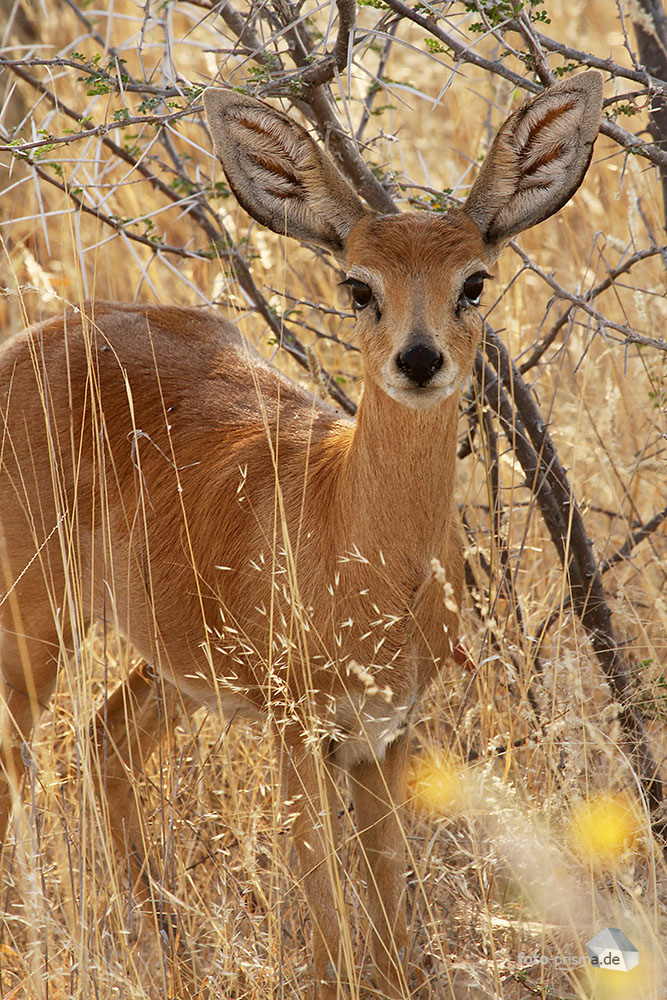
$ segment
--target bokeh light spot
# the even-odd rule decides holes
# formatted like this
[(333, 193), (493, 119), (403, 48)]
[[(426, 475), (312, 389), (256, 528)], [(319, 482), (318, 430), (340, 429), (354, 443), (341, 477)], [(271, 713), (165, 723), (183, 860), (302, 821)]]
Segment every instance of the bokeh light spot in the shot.
[(604, 793), (578, 804), (573, 810), (569, 820), (569, 831), (575, 849), (580, 856), (593, 864), (607, 866), (619, 860), (632, 847), (640, 832), (641, 827), (639, 814), (631, 799), (627, 795)]
[(410, 785), (411, 797), (417, 806), (430, 812), (447, 813), (460, 811), (463, 807), (466, 794), (465, 772), (460, 763), (447, 755), (433, 753), (419, 758), (413, 762)]

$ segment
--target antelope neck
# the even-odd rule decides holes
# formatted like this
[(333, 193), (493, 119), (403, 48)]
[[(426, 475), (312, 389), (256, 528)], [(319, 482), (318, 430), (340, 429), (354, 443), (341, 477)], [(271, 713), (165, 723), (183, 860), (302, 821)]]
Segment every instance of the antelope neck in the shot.
[(454, 490), (458, 393), (426, 410), (413, 410), (395, 401), (368, 380), (360, 403), (355, 432), (351, 441), (340, 485), (346, 509), (344, 514), (350, 529), (350, 539), (368, 559), (377, 556), (377, 550), (396, 552), (396, 559), (422, 560), (436, 554), (434, 548), (445, 524), (449, 521)]

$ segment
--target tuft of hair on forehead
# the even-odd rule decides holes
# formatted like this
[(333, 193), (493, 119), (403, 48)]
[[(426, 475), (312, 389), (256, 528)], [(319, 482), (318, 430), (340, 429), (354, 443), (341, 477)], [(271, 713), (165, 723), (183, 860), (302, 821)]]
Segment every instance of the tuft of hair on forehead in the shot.
[(382, 264), (383, 268), (398, 268), (410, 271), (420, 270), (449, 261), (456, 267), (474, 257), (484, 258), (485, 247), (478, 228), (468, 215), (458, 208), (453, 208), (445, 214), (427, 212), (405, 213), (399, 215), (369, 216), (358, 223), (350, 234), (348, 245), (348, 260), (372, 267)]

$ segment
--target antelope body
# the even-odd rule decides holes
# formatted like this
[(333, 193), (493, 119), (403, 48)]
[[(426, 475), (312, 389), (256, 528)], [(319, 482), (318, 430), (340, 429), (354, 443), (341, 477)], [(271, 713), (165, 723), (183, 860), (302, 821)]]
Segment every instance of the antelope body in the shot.
[[(316, 399), (253, 354), (231, 324), (200, 311), (98, 302), (18, 335), (0, 353), (0, 664), (2, 671), (0, 834), (4, 831), (20, 775), (20, 752), (55, 685), (59, 648), (74, 646), (90, 623), (98, 620), (124, 633), (157, 674), (178, 691), (188, 710), (202, 703), (226, 715), (270, 716), (282, 747), (297, 850), (313, 918), (315, 977), (323, 993), (332, 997), (349, 976), (340, 938), (331, 783), (333, 765), (348, 773), (368, 880), (368, 907), (379, 987), (390, 997), (407, 996), (404, 897), (405, 838), (401, 821), (408, 724), (422, 692), (453, 651), (462, 591), (462, 549), (454, 491), (458, 391), (471, 366), (483, 325), (476, 306), (489, 268), (510, 236), (558, 211), (580, 184), (591, 156), (601, 109), (601, 76), (589, 71), (530, 99), (501, 129), (464, 206), (444, 214), (379, 216), (367, 209), (300, 125), (263, 103), (235, 92), (208, 90), (204, 99), (211, 133), (233, 191), (251, 215), (274, 230), (324, 246), (339, 259), (354, 297), (366, 385), (354, 423)], [(158, 710), (146, 672), (137, 670), (111, 698), (96, 729), (106, 729), (117, 751), (104, 781), (113, 836), (144, 878), (149, 877), (127, 773), (132, 759), (145, 759), (157, 741)], [(434, 557), (444, 567), (451, 599), (446, 602), (431, 569)], [(124, 723), (128, 697), (133, 699), (138, 726), (132, 736)]]

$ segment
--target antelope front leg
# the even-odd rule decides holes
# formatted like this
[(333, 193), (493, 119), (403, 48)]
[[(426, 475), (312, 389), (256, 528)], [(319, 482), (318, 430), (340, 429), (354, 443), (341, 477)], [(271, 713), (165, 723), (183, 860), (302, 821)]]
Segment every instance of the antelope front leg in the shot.
[(350, 778), (358, 836), (361, 844), (368, 885), (368, 907), (372, 936), (372, 951), (382, 992), (393, 999), (409, 996), (404, 968), (407, 949), (407, 932), (405, 908), (405, 834), (402, 819), (405, 796), (405, 776), (407, 761), (408, 737), (404, 734), (388, 746), (384, 760), (362, 762), (350, 770)]
[(188, 945), (180, 934), (176, 917), (161, 905), (152, 875), (154, 867), (146, 849), (146, 840), (137, 799), (137, 778), (161, 741), (165, 739), (180, 716), (197, 708), (191, 700), (168, 688), (163, 699), (159, 683), (143, 663), (131, 671), (129, 675), (110, 695), (98, 712), (91, 726), (91, 736), (97, 746), (100, 767), (94, 784), (101, 803), (106, 803), (111, 834), (121, 858), (128, 863), (135, 897), (144, 904), (151, 904), (158, 932), (169, 941), (173, 987), (181, 1000), (199, 995)]
[(352, 962), (349, 934), (341, 934), (346, 917), (336, 849), (338, 837), (337, 808), (334, 782), (330, 768), (324, 757), (316, 755), (311, 749), (299, 747), (291, 750), (287, 764), (288, 808), (295, 816), (292, 832), (304, 886), (312, 918), (313, 949), (315, 973), (319, 994), (327, 1000), (344, 996), (339, 987), (351, 978), (346, 971)]

